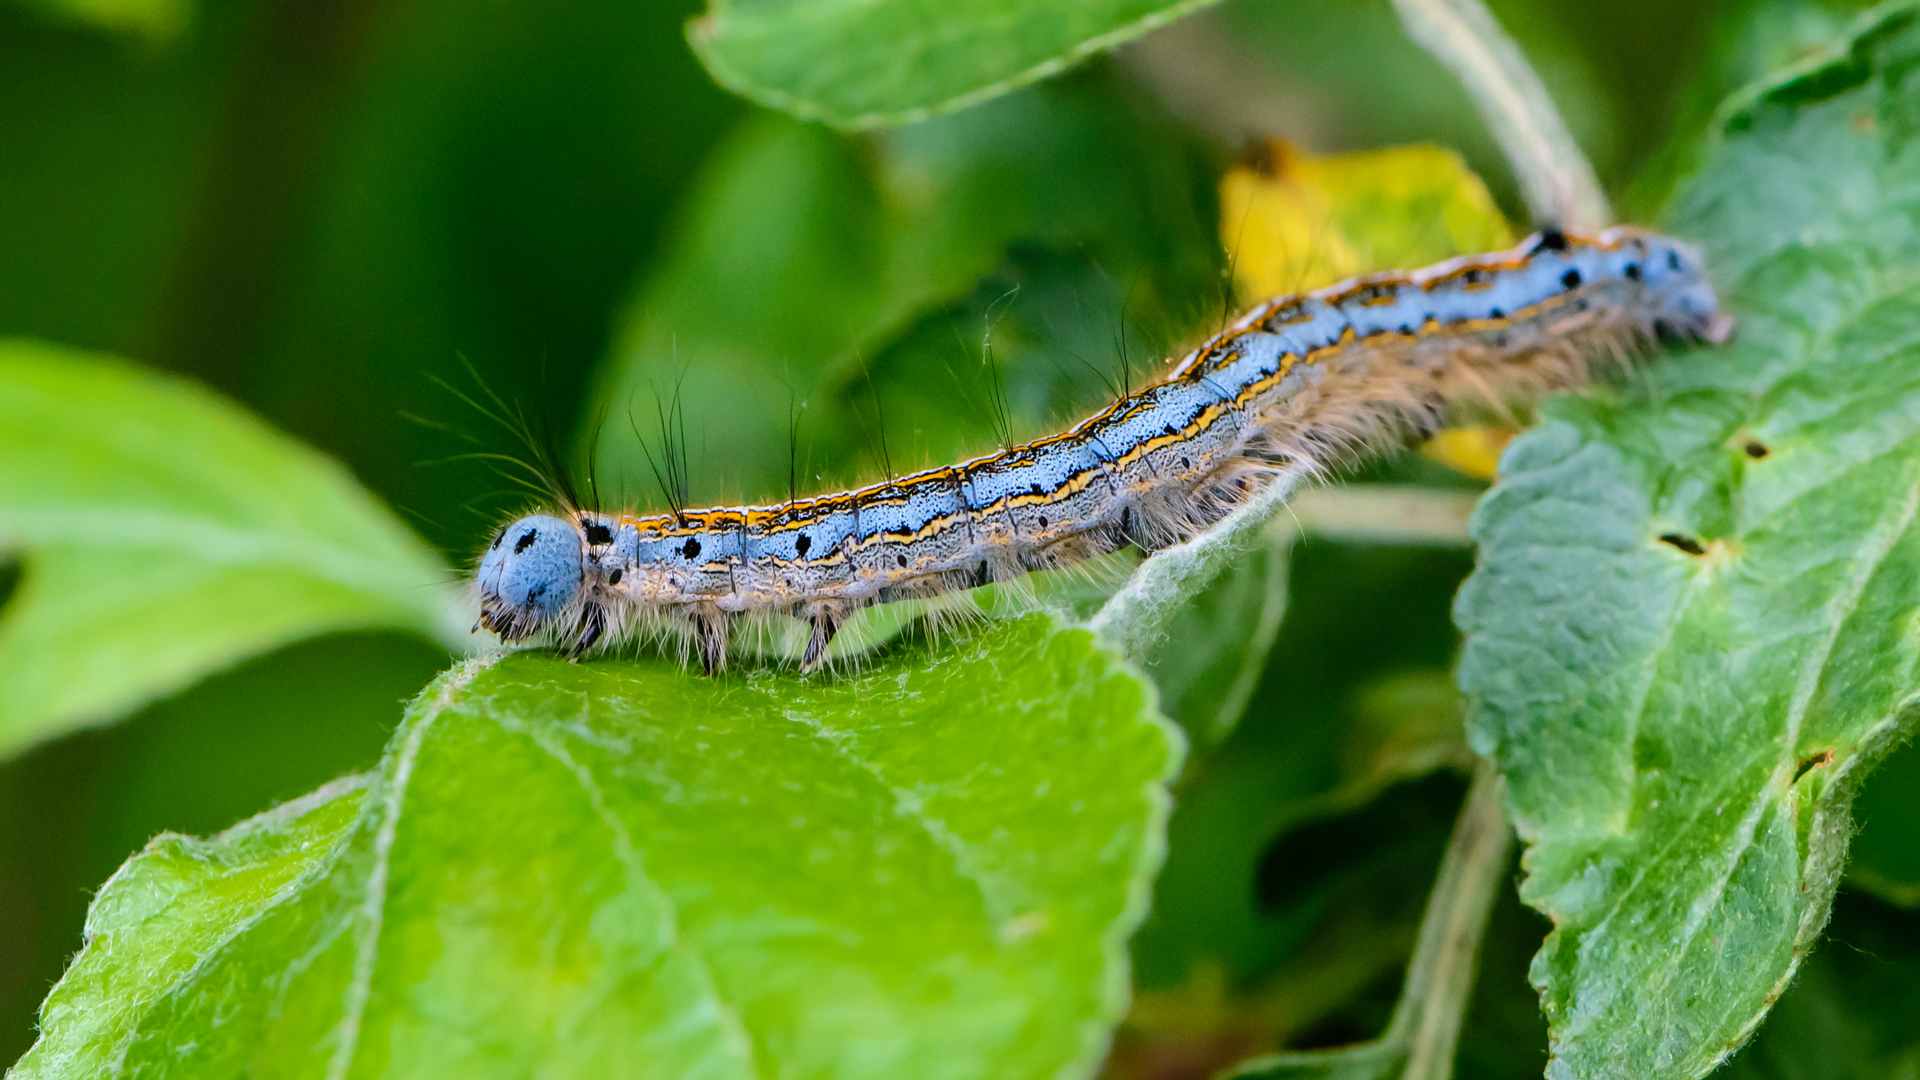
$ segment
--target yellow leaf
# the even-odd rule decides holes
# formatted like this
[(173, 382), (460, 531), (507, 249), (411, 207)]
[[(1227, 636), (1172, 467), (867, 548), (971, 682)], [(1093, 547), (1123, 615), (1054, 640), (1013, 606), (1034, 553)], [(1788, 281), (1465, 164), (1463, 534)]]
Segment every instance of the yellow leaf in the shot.
[(1455, 153), (1429, 144), (1315, 157), (1274, 140), (1254, 160), (1230, 170), (1221, 183), (1222, 239), (1232, 256), (1236, 286), (1247, 304), (1290, 292), (1311, 290), (1357, 274), (1425, 265), (1462, 253), (1500, 249), (1513, 244), (1513, 233), (1481, 181)]
[(1455, 470), (1480, 479), (1491, 480), (1495, 478), (1499, 459), (1515, 433), (1510, 429), (1480, 425), (1444, 429), (1421, 446), (1421, 453), (1430, 459)]

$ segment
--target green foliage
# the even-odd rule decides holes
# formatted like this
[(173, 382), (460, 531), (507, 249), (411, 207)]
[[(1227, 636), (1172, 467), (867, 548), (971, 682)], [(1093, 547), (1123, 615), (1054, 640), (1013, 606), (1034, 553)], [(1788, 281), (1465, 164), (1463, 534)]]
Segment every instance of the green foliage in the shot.
[(1894, 753), (1885, 764), (1875, 770), (1873, 783), (1863, 788), (1852, 810), (1861, 830), (1850, 845), (1847, 883), (1897, 905), (1911, 908), (1920, 907), (1920, 843), (1920, 800), (1911, 796), (1920, 789), (1920, 744), (1910, 743)]
[(217, 674), (120, 722), (42, 744), (0, 765), (0, 883), (0, 1014), (15, 1018), (0, 1030), (0, 1061), (14, 1062), (35, 1040), (31, 1020), (81, 943), (88, 901), (123, 862), (161, 831), (210, 835), (283, 800), (294, 799), (348, 772), (362, 771), (376, 762), (400, 717), (401, 705), (447, 665), (445, 649), (406, 630), (333, 635), (296, 645)]
[(455, 643), (455, 604), (445, 568), (335, 465), (279, 436), (205, 392), (104, 358), (31, 342), (0, 342), (0, 545), (24, 566), (0, 624), (0, 756), (80, 726), (110, 721), (237, 661), (312, 635), (349, 628), (403, 626)]
[[(75, 942), (84, 892), (156, 827), (205, 832), (344, 770), (354, 774), (206, 840), (162, 834), (107, 881), (19, 1076), (460, 1074), (1066, 1077), (1110, 1076), (1432, 1077), (1460, 1035), (1460, 1076), (1533, 1076), (1549, 1061), (1527, 966), (1548, 926), (1506, 891), (1505, 833), (1482, 813), (1472, 889), (1458, 883), (1466, 741), (1446, 605), (1468, 566), (1460, 553), (1294, 538), (1286, 515), (1151, 564), (1088, 634), (1053, 621), (1087, 617), (1129, 565), (1037, 585), (1044, 615), (928, 642), (895, 604), (876, 611), (863, 668), (802, 680), (766, 664), (715, 681), (632, 656), (573, 665), (528, 652), (460, 665), (420, 695), (377, 762), (376, 747), (440, 646), (461, 646), (443, 566), (335, 467), (189, 385), (46, 345), (0, 345), (0, 563), (0, 751), (37, 744), (0, 770), (0, 1003), (36, 1001)], [(1279, 133), (1321, 149), (1432, 141), (1461, 152), (1502, 194), (1503, 165), (1447, 73), (1406, 41), (1387, 2), (1232, 0), (1121, 57), (948, 116), (851, 137), (742, 107), (711, 87), (672, 29), (687, 11), (593, 1), (544, 9), (401, 0), (384, 5), (209, 5), (205, 30), (129, 67), (118, 42), (0, 9), (0, 329), (103, 347), (199, 377), (341, 459), (459, 558), (506, 507), (483, 464), (439, 461), (506, 441), (394, 422), (399, 411), (445, 419), (461, 364), (599, 454), (616, 499), (647, 493), (662, 451), (656, 400), (692, 458), (687, 498), (768, 500), (928, 464), (1056, 427), (1223, 319), (1233, 194), (1214, 194), (1245, 135)], [(1670, 228), (1702, 244), (1743, 331), (1735, 347), (1678, 354), (1620, 390), (1548, 406), (1480, 516), (1483, 566), (1460, 603), (1475, 740), (1497, 753), (1530, 852), (1525, 896), (1557, 921), (1532, 970), (1553, 1026), (1552, 1076), (1698, 1076), (1760, 1024), (1727, 1076), (1877, 1078), (1916, 1069), (1920, 868), (1912, 748), (1860, 783), (1911, 724), (1920, 468), (1912, 25), (1903, 9), (1715, 114), (1725, 91), (1831, 37), (1846, 2), (1586, 5), (1496, 2), (1606, 178), (1632, 177), (1681, 100), (1681, 132), (1635, 189), (1646, 206), (1683, 180)], [(713, 72), (754, 99), (844, 127), (894, 124), (984, 101), (1205, 4), (717, 1), (688, 35)], [(1470, 939), (1487, 925), (1486, 973), (1471, 993), (1472, 947), (1441, 965), (1422, 908)], [(307, 637), (353, 627), (400, 629), (297, 646), (162, 701), (198, 678)], [(1841, 879), (1850, 806), (1862, 825), (1826, 949), (1808, 953)], [(1420, 212), (1389, 199), (1360, 216), (1398, 236)], [(1457, 487), (1403, 460), (1367, 477)], [(45, 742), (145, 707), (132, 726)], [(1004, 619), (1017, 587), (975, 595)]]
[(153, 40), (163, 41), (177, 37), (191, 21), (196, 5), (192, 0), (19, 0), (26, 5), (59, 18), (92, 25), (107, 30), (125, 32)]
[(655, 495), (662, 436), (657, 409), (678, 410), (673, 432), (698, 432), (690, 447), (693, 498), (771, 500), (788, 497), (794, 469), (801, 493), (976, 453), (993, 439), (1026, 436), (1113, 392), (1115, 346), (1162, 356), (1206, 314), (1219, 314), (1211, 199), (1185, 143), (1090, 78), (1046, 87), (956, 116), (857, 142), (773, 116), (757, 117), (735, 134), (713, 163), (676, 242), (628, 312), (597, 399), (608, 420), (597, 433), (600, 465), (618, 490)]
[(1678, 199), (1675, 228), (1702, 241), (1745, 319), (1737, 346), (1664, 364), (1623, 403), (1599, 398), (1555, 403), (1545, 426), (1515, 443), (1475, 521), (1483, 565), (1463, 591), (1457, 614), (1469, 637), (1460, 680), (1474, 699), (1475, 745), (1501, 761), (1518, 827), (1530, 843), (1523, 895), (1557, 923), (1533, 968), (1555, 1039), (1550, 1076), (1693, 1077), (1709, 1071), (1751, 1033), (1818, 935), (1845, 860), (1850, 802), (1863, 774), (1912, 729), (1920, 652), (1920, 338), (1916, 334), (1920, 146), (1909, 140), (1920, 114), (1909, 77), (1920, 48), (1914, 10), (1905, 6), (1874, 19), (1835, 59), (1771, 89), (1724, 117), (1724, 141)]
[(1143, 914), (1179, 744), (1140, 680), (1080, 632), (1035, 616), (929, 652), (912, 651), (859, 676), (811, 684), (776, 675), (693, 680), (674, 664), (621, 661), (576, 665), (536, 653), (462, 664), (421, 693), (374, 775), (350, 778), (205, 841), (163, 835), (117, 874), (94, 903), (86, 950), (44, 1008), (45, 1036), (15, 1076), (85, 1076), (116, 1068), (179, 1076), (533, 1069), (582, 1076), (1040, 1076), (1087, 1068), (1125, 1001), (1124, 941)]
[(689, 39), (718, 82), (748, 97), (805, 118), (850, 128), (909, 123), (978, 103), (1061, 71), (1079, 60), (1129, 40), (1215, 0), (976, 0), (960, 4), (935, 0), (882, 0), (854, 5), (822, 0), (712, 0), (707, 14), (689, 26)]
[(1302, 1034), (1331, 1026), (1358, 1039), (1377, 1034), (1369, 990), (1385, 979), (1388, 1005), (1416, 933), (1421, 907), (1465, 783), (1449, 772), (1469, 761), (1458, 703), (1446, 666), (1457, 641), (1448, 618), (1449, 599), (1471, 565), (1462, 553), (1399, 547), (1353, 546), (1308, 539), (1292, 550), (1286, 615), (1244, 719), (1213, 752), (1196, 754), (1176, 791), (1167, 863), (1156, 884), (1154, 910), (1133, 943), (1137, 983), (1146, 996), (1122, 1032), (1117, 1054), (1125, 1059), (1197, 1027), (1265, 1032), (1268, 1045), (1286, 1045)]
[[(1910, 930), (1910, 917), (1863, 897), (1843, 892), (1837, 899), (1827, 934), (1833, 942), (1809, 957), (1751, 1044), (1715, 1075), (1734, 1080), (1900, 1080), (1920, 1074), (1920, 1030), (1912, 1021), (1920, 1012), (1920, 950)], [(1890, 779), (1876, 774), (1874, 789)]]

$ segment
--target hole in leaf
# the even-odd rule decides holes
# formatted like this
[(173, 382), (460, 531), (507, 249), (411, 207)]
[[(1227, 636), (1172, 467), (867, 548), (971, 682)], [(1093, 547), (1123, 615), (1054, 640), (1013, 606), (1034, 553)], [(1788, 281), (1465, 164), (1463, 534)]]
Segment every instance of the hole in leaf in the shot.
[(1700, 556), (1705, 554), (1705, 549), (1698, 540), (1678, 533), (1670, 533), (1660, 536), (1660, 541), (1676, 548), (1690, 555)]
[(1832, 750), (1824, 750), (1801, 761), (1798, 766), (1789, 786), (1796, 784), (1809, 772), (1816, 767), (1829, 764), (1836, 758)]
[(1748, 440), (1742, 448), (1747, 457), (1756, 460), (1762, 460), (1770, 456), (1770, 448), (1757, 440)]

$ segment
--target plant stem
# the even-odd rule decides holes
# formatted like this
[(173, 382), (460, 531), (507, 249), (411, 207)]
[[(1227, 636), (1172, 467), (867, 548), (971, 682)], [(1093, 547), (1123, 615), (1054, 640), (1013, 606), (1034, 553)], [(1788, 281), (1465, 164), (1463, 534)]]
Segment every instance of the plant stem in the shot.
[(1610, 224), (1613, 216), (1592, 169), (1569, 132), (1542, 83), (1511, 38), (1501, 28), (1481, 0), (1393, 0), (1409, 35), (1454, 72), (1469, 92), (1514, 169), (1528, 206), (1538, 221), (1585, 231)]
[(1476, 764), (1473, 782), (1445, 855), (1423, 920), (1415, 953), (1409, 965), (1404, 990), (1386, 1037), (1404, 1042), (1409, 1056), (1400, 1080), (1450, 1080), (1458, 1038), (1471, 997), (1480, 946), (1491, 910), (1507, 868), (1512, 835), (1503, 813), (1500, 774), (1490, 758)]
[(1481, 493), (1469, 490), (1458, 491), (1394, 485), (1363, 485), (1312, 489), (1298, 493), (1291, 505), (1301, 532), (1331, 539), (1372, 543), (1446, 547), (1471, 546), (1469, 519)]
[(1490, 758), (1477, 763), (1473, 782), (1451, 838), (1426, 909), (1400, 998), (1386, 1032), (1376, 1041), (1335, 1050), (1279, 1053), (1252, 1059), (1226, 1075), (1236, 1080), (1450, 1080), (1460, 1031), (1470, 1002), (1480, 944), (1509, 862), (1512, 834), (1502, 810), (1502, 781)]

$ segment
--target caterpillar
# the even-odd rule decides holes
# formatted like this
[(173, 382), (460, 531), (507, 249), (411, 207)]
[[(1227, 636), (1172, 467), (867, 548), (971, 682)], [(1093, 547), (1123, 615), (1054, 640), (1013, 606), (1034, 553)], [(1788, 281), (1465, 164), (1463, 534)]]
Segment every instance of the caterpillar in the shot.
[(1069, 565), (1134, 544), (1149, 551), (1186, 538), (1226, 515), (1283, 468), (1304, 464), (1316, 470), (1395, 436), (1428, 433), (1461, 403), (1503, 401), (1583, 381), (1595, 361), (1622, 363), (1658, 334), (1720, 342), (1731, 330), (1694, 248), (1631, 226), (1585, 236), (1547, 228), (1509, 251), (1463, 257), (1410, 273), (1373, 275), (1260, 304), (1180, 360), (1159, 381), (1112, 403), (1063, 432), (956, 464), (854, 489), (764, 506), (721, 507), (641, 516), (562, 508), (521, 517), (496, 532), (477, 569), (478, 624), (506, 642), (544, 640), (575, 658), (643, 633), (669, 634), (691, 643), (708, 674), (724, 666), (736, 623), (755, 616), (790, 614), (811, 626), (799, 667), (814, 671), (850, 615), (867, 606), (1003, 581), (1027, 572)]

